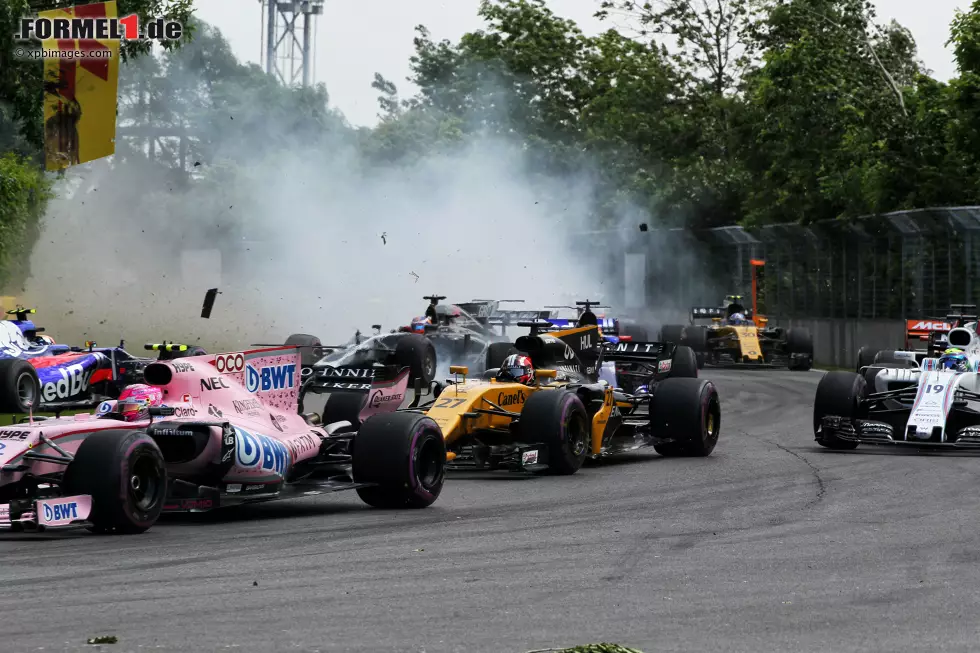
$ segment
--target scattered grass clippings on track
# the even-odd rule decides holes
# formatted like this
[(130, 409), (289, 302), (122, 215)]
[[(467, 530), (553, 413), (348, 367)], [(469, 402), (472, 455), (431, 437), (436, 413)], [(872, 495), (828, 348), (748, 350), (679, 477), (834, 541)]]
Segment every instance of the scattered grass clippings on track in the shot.
[(616, 644), (604, 643), (599, 643), (563, 648), (558, 648), (536, 649), (525, 653), (642, 653), (642, 651)]

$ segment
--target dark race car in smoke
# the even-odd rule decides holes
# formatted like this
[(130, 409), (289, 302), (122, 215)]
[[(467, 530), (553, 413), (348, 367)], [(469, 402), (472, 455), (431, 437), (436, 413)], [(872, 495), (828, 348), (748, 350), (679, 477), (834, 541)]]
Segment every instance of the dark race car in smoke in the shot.
[[(52, 411), (90, 407), (107, 398), (114, 398), (129, 384), (138, 382), (144, 366), (158, 359), (136, 357), (125, 350), (121, 342), (119, 347), (99, 348), (94, 342), (86, 343), (85, 349), (57, 343), (27, 316), (37, 313), (35, 309), (17, 308), (6, 313), (16, 319), (0, 321), (0, 413), (26, 413), (32, 410)], [(172, 359), (205, 353), (200, 347), (164, 345), (148, 345), (147, 349), (160, 351), (160, 359)]]
[(318, 337), (308, 334), (292, 334), (284, 343), (300, 348), (303, 368), (310, 370), (318, 366), (342, 367), (363, 366), (372, 364), (409, 367), (411, 383), (418, 381), (427, 386), (437, 377), (439, 364), (446, 368), (442, 371), (448, 375), (448, 364), (467, 365), (479, 371), (495, 367), (509, 355), (517, 352), (507, 334), (507, 327), (528, 319), (540, 319), (548, 315), (548, 311), (525, 311), (499, 309), (501, 302), (521, 300), (481, 300), (449, 305), (439, 303), (445, 296), (431, 295), (422, 298), (430, 301), (423, 315), (414, 318), (406, 325), (387, 333), (381, 333), (381, 325), (373, 325), (374, 333), (368, 336), (358, 331), (346, 344), (325, 346)]

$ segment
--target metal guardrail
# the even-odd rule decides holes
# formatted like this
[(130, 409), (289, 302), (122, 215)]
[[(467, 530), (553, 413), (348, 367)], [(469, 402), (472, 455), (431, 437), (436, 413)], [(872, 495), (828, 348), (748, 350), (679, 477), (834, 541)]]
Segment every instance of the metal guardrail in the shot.
[[(725, 227), (699, 231), (680, 230), (606, 230), (582, 235), (594, 252), (599, 240), (606, 240), (601, 250), (613, 252), (607, 264), (613, 278), (623, 279), (623, 254), (641, 255), (646, 262), (645, 292), (648, 304), (656, 307), (663, 297), (692, 304), (719, 301), (720, 293), (748, 291), (751, 281), (750, 259), (761, 258), (767, 262), (760, 290), (761, 307), (768, 315), (789, 318), (846, 318), (899, 319), (920, 315), (944, 315), (950, 303), (980, 303), (980, 283), (972, 280), (980, 270), (980, 206), (923, 209), (807, 224), (783, 224), (760, 227)], [(623, 286), (637, 280), (625, 280)]]

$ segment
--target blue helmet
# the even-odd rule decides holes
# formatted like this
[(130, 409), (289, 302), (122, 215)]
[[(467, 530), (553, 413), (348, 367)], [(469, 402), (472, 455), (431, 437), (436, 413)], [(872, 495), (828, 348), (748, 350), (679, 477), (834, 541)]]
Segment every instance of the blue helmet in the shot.
[(729, 316), (729, 324), (741, 324), (747, 321), (745, 315), (742, 313), (734, 313)]
[(960, 372), (966, 372), (970, 371), (970, 363), (967, 357), (962, 350), (955, 348), (949, 348), (944, 351), (938, 362), (938, 369)]

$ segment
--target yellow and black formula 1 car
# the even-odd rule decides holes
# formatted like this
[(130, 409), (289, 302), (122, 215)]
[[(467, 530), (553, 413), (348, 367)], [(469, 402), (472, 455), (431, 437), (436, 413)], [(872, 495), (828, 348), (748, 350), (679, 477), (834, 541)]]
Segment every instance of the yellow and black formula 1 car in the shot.
[[(466, 378), (468, 368), (455, 366), (450, 371), (458, 378), (444, 387), (438, 386), (424, 403), (418, 394), (410, 407), (374, 420), (388, 419), (392, 428), (418, 433), (437, 428), (445, 438), (449, 468), (504, 470), (574, 474), (588, 457), (597, 458), (652, 445), (663, 456), (708, 456), (717, 444), (720, 428), (720, 403), (715, 386), (708, 380), (670, 375), (674, 355), (694, 357), (688, 348), (665, 343), (602, 343), (597, 325), (547, 332), (553, 325), (521, 322), (519, 326), (532, 326), (532, 334), (518, 338), (514, 346), (532, 360), (535, 378), (529, 384), (496, 380), (496, 370), (487, 370), (480, 379)], [(647, 365), (651, 372), (643, 394), (627, 394), (598, 379), (596, 371), (604, 362), (633, 361)]]
[[(690, 347), (696, 352), (699, 365), (751, 367), (787, 367), (792, 370), (808, 370), (812, 368), (813, 352), (812, 336), (807, 328), (796, 327), (787, 329), (768, 326), (768, 319), (742, 306), (742, 295), (727, 295), (722, 307), (694, 307), (691, 312), (691, 325), (664, 325), (661, 330), (661, 340), (681, 343)], [(710, 320), (709, 324), (698, 324), (698, 320)]]

